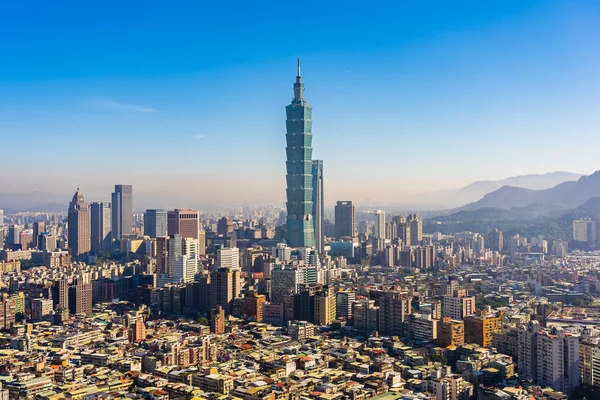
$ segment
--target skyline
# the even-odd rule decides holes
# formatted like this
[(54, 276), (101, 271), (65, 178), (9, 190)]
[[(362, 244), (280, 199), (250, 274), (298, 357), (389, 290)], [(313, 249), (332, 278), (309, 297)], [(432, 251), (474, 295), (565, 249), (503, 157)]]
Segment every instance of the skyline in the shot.
[[(1, 193), (47, 192), (70, 195), (78, 184), (89, 200), (106, 201), (112, 186), (119, 181), (135, 185), (137, 195), (157, 198), (173, 192), (173, 207), (183, 200), (216, 204), (268, 203), (281, 205), (285, 197), (285, 110), (296, 57), (302, 58), (307, 101), (315, 108), (314, 158), (324, 160), (325, 202), (329, 206), (337, 200), (352, 200), (358, 203), (389, 204), (400, 198), (415, 201), (419, 194), (464, 186), (476, 180), (502, 179), (509, 176), (562, 170), (588, 174), (600, 168), (591, 152), (582, 152), (576, 143), (600, 144), (594, 107), (600, 98), (599, 48), (600, 28), (593, 23), (600, 14), (600, 6), (594, 2), (526, 1), (485, 7), (467, 2), (455, 9), (444, 5), (434, 12), (416, 5), (390, 5), (390, 18), (396, 14), (395, 24), (369, 24), (366, 20), (375, 10), (350, 4), (340, 20), (334, 19), (326, 26), (317, 25), (331, 16), (329, 5), (303, 16), (315, 25), (301, 42), (290, 45), (282, 34), (289, 26), (273, 17), (287, 15), (290, 6), (276, 6), (265, 16), (243, 8), (222, 26), (194, 24), (193, 16), (172, 10), (144, 8), (135, 22), (125, 18), (132, 8), (119, 11), (74, 7), (62, 16), (60, 8), (33, 7), (28, 23), (9, 18), (20, 5), (1, 5), (0, 32), (16, 39), (0, 44), (0, 51), (14, 57), (0, 68), (0, 136), (5, 148), (19, 150), (2, 152), (6, 165), (20, 165), (0, 179)], [(143, 38), (135, 29), (161, 20), (167, 32)], [(93, 10), (101, 18), (113, 17), (113, 30), (107, 30), (88, 18)], [(252, 31), (240, 42), (236, 41), (254, 16), (253, 25), (264, 19), (264, 30)], [(77, 39), (62, 40), (75, 29), (81, 34)], [(42, 173), (50, 162), (59, 174)], [(205, 40), (205, 33), (212, 32), (214, 41)], [(178, 29), (168, 18), (177, 16)], [(196, 42), (203, 51), (193, 51)]]

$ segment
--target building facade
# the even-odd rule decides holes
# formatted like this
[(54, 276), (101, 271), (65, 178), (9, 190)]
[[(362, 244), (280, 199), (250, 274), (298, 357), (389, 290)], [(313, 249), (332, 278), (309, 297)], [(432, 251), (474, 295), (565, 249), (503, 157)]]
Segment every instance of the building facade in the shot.
[(132, 185), (127, 185), (117, 184), (111, 197), (112, 209), (112, 236), (114, 240), (121, 240), (124, 235), (130, 235), (133, 224), (133, 198)]
[(68, 244), (69, 254), (74, 257), (77, 257), (90, 251), (90, 220), (89, 207), (85, 200), (83, 195), (78, 188), (71, 201), (68, 213)]

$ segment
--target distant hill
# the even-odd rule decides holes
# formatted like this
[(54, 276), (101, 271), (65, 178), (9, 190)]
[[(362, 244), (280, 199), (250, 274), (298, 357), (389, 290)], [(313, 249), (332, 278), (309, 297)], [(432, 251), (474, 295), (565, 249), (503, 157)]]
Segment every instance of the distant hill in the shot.
[(23, 193), (0, 193), (0, 209), (3, 209), (6, 214), (17, 212), (37, 211), (42, 212), (60, 212), (67, 211), (69, 199), (68, 196), (59, 195), (36, 191), (37, 192)]
[(525, 237), (531, 237), (541, 235), (548, 240), (561, 239), (572, 240), (572, 224), (573, 220), (589, 217), (594, 218), (600, 218), (600, 197), (593, 197), (580, 206), (566, 211), (550, 206), (538, 204), (533, 204), (526, 207), (508, 209), (492, 208), (482, 208), (475, 210), (462, 210), (447, 215), (424, 219), (423, 231), (427, 233), (440, 232), (446, 234), (451, 234), (456, 232), (469, 231), (485, 234), (496, 228), (503, 230), (506, 236), (511, 236), (517, 233)]
[(447, 190), (442, 191), (432, 194), (431, 200), (443, 207), (450, 208), (455, 207), (479, 200), (487, 194), (500, 189), (506, 186), (535, 190), (541, 190), (551, 188), (561, 183), (569, 181), (575, 181), (581, 178), (582, 174), (560, 171), (543, 174), (533, 174), (516, 176), (496, 181), (477, 181), (459, 189)]
[(474, 210), (482, 208), (496, 208), (509, 209), (517, 207), (525, 207), (531, 204), (537, 204), (559, 208), (568, 209), (575, 208), (583, 204), (590, 199), (594, 197), (600, 197), (600, 171), (598, 171), (588, 176), (583, 176), (576, 181), (570, 181), (561, 183), (551, 188), (542, 190), (533, 190), (520, 187), (508, 186), (504, 186), (499, 189), (485, 195), (480, 200), (466, 205), (460, 208), (460, 210)]

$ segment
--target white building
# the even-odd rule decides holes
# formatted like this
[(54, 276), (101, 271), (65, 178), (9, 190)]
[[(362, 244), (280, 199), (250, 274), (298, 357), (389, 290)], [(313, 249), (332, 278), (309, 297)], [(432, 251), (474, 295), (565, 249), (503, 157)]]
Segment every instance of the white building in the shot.
[(551, 331), (541, 331), (537, 336), (537, 379), (536, 383), (542, 387), (546, 386), (551, 388), (568, 394), (579, 385), (580, 376), (579, 371), (579, 338), (563, 331), (561, 328), (555, 328)]
[(225, 268), (233, 270), (240, 268), (240, 256), (239, 249), (236, 247), (232, 248), (222, 248), (217, 251), (217, 267), (221, 268)]

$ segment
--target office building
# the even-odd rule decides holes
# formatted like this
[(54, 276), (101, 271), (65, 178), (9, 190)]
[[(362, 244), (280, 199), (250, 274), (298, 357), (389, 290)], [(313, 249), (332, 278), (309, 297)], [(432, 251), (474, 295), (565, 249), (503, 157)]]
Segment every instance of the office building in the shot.
[(144, 235), (153, 238), (167, 236), (168, 233), (167, 228), (167, 212), (162, 209), (147, 209), (144, 214)]
[(468, 315), (474, 314), (476, 310), (475, 305), (475, 297), (468, 296), (466, 289), (456, 289), (452, 296), (443, 296), (443, 315), (454, 320), (463, 320)]
[(323, 160), (312, 160), (312, 180), (313, 192), (312, 205), (313, 207), (312, 216), (314, 223), (315, 245), (316, 250), (321, 254), (323, 253), (324, 249), (324, 204), (324, 192), (323, 169)]
[(407, 292), (392, 290), (384, 293), (380, 299), (381, 317), (381, 329), (384, 334), (392, 336), (401, 336), (403, 333), (403, 326), (405, 321), (412, 312), (411, 302), (412, 298)]
[(357, 235), (356, 226), (356, 214), (355, 207), (352, 201), (337, 201), (335, 208), (335, 229), (336, 237), (339, 241), (340, 238), (347, 237), (353, 238)]
[(286, 166), (287, 173), (286, 177), (287, 187), (287, 215), (285, 235), (286, 242), (292, 247), (315, 248), (314, 224), (312, 218), (313, 209), (312, 204), (313, 193), (312, 182), (312, 110), (304, 98), (304, 87), (300, 73), (300, 63), (298, 59), (298, 68), (296, 80), (294, 84), (294, 97), (290, 105), (286, 106), (286, 145), (287, 160)]
[(132, 185), (125, 185), (119, 184), (115, 186), (115, 190), (112, 194), (111, 198), (112, 212), (112, 236), (114, 240), (121, 240), (124, 235), (129, 235), (132, 233), (133, 221), (133, 198)]
[(112, 227), (111, 204), (103, 202), (95, 202), (90, 204), (90, 208), (91, 220), (90, 224), (91, 228), (91, 250), (97, 254), (106, 253), (110, 252), (112, 249)]
[(70, 203), (68, 213), (68, 246), (69, 254), (73, 257), (77, 257), (90, 251), (90, 217), (88, 204), (86, 203), (83, 195), (78, 188), (73, 197)]
[(185, 238), (189, 238), (198, 239), (200, 230), (199, 213), (197, 210), (189, 209), (176, 209), (172, 211), (168, 211), (167, 216), (168, 235), (170, 236), (178, 234)]

